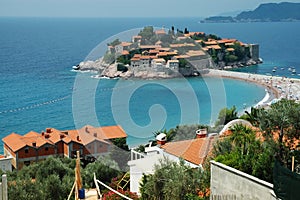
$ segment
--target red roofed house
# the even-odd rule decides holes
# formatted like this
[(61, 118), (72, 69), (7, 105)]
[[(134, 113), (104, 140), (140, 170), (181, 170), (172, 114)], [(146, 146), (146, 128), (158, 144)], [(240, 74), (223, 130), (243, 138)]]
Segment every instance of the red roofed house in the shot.
[(134, 151), (133, 149), (131, 152), (131, 161), (127, 162), (130, 167), (130, 191), (135, 192), (139, 194), (139, 185), (142, 178), (144, 174), (154, 174), (154, 165), (159, 164), (159, 160), (166, 158), (173, 161), (178, 162), (182, 158), (186, 164), (194, 168), (202, 167), (202, 165), (207, 157), (207, 155), (212, 151), (213, 145), (217, 138), (217, 136), (207, 136), (207, 130), (201, 129), (196, 132), (197, 135), (195, 139), (173, 142), (164, 142), (165, 137), (163, 133), (156, 137), (158, 146), (150, 147), (145, 149), (146, 154), (142, 154)]
[(120, 126), (94, 127), (88, 125), (78, 130), (74, 130), (60, 131), (53, 128), (47, 128), (46, 131), (40, 134), (32, 131), (22, 136), (18, 134), (13, 133), (3, 138), (4, 146), (4, 155), (12, 158), (11, 164), (16, 169), (21, 169), (24, 165), (28, 165), (35, 162), (46, 159), (49, 156), (53, 156), (53, 155), (72, 158), (76, 155), (76, 151), (79, 150), (82, 158), (88, 160), (95, 158), (102, 154), (106, 154), (109, 150), (109, 148), (112, 143), (109, 139), (120, 138), (126, 138), (127, 136), (124, 130)]

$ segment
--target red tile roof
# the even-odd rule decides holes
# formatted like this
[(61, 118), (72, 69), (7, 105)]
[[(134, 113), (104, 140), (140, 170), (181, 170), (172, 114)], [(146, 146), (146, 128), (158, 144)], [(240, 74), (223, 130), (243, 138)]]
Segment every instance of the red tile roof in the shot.
[(157, 30), (156, 29), (155, 34), (159, 35), (163, 35), (166, 34), (165, 30), (163, 29), (159, 29), (161, 30)]
[(208, 137), (204, 138), (198, 138), (190, 140), (181, 141), (175, 142), (170, 142), (163, 145), (160, 147), (163, 149), (168, 153), (174, 155), (174, 156), (183, 158), (185, 160), (197, 165), (203, 164), (207, 156), (211, 151), (213, 147), (216, 137)]
[(139, 48), (142, 49), (152, 49), (161, 48), (161, 45), (140, 45)]
[(3, 138), (2, 140), (11, 150), (15, 152), (26, 146), (26, 143), (25, 142), (21, 140), (22, 136), (18, 134), (14, 133), (11, 133), (11, 134)]
[(95, 140), (105, 142), (103, 143), (111, 144), (105, 139), (123, 138), (127, 137), (127, 135), (121, 126), (94, 127), (88, 125), (78, 130), (74, 130), (60, 131), (56, 129), (52, 128), (47, 128), (46, 131), (41, 134), (32, 131), (28, 133), (23, 136), (15, 133), (11, 133), (11, 134), (3, 138), (2, 140), (11, 150), (15, 152), (21, 149), (26, 146), (37, 147), (37, 148), (47, 144), (53, 145), (61, 141), (65, 142), (67, 144), (71, 142), (76, 142), (85, 145)]

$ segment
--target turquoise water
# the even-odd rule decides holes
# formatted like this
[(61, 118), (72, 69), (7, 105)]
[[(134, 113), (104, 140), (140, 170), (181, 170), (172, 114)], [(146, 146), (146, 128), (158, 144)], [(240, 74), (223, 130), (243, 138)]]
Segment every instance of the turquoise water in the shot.
[[(275, 65), (300, 67), (300, 60), (297, 54), (299, 50), (299, 23), (264, 23), (242, 24), (200, 24), (197, 19), (101, 19), (92, 19), (10, 18), (0, 18), (0, 110), (0, 135), (1, 139), (12, 132), (24, 134), (31, 130), (39, 132), (47, 127), (53, 127), (59, 129), (68, 129), (79, 128), (84, 124), (99, 125), (109, 125), (120, 124), (129, 135), (128, 142), (133, 146), (141, 142), (146, 142), (153, 136), (153, 132), (160, 129), (174, 127), (179, 124), (203, 123), (208, 124), (213, 123), (220, 109), (234, 105), (239, 109), (255, 104), (265, 96), (264, 88), (255, 85), (235, 80), (220, 80), (212, 78), (202, 79), (198, 78), (163, 80), (156, 81), (134, 80), (129, 81), (121, 80), (100, 80), (90, 78), (91, 73), (75, 73), (70, 70), (72, 66), (85, 59), (91, 50), (104, 40), (110, 36), (129, 29), (152, 25), (159, 27), (175, 26), (181, 29), (187, 27), (192, 31), (201, 31), (218, 34), (223, 37), (234, 37), (246, 42), (260, 43), (261, 49), (261, 56), (267, 64), (248, 68), (258, 73), (264, 73)], [(273, 46), (278, 40), (282, 42), (280, 46)], [(81, 81), (79, 85), (74, 84), (76, 79)]]

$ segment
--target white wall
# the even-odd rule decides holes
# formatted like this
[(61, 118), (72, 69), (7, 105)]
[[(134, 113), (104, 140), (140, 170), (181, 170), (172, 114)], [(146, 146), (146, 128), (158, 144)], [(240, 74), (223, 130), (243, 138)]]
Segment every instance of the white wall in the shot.
[(246, 200), (250, 199), (259, 200), (274, 200), (277, 198), (274, 196), (273, 185), (265, 181), (259, 179), (255, 177), (220, 163), (211, 160), (211, 199), (215, 199), (222, 198), (227, 199)]

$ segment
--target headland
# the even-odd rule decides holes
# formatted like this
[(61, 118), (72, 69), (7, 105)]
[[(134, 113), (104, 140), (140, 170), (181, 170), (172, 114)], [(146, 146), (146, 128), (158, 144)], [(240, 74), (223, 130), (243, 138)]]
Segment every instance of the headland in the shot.
[(79, 70), (93, 70), (98, 72), (100, 77), (106, 77), (113, 78), (117, 77), (126, 78), (139, 78), (143, 79), (184, 77), (193, 76), (199, 76), (202, 69), (224, 69), (242, 67), (250, 65), (254, 65), (262, 62), (259, 56), (259, 44), (247, 44), (235, 39), (221, 38), (215, 35), (202, 32), (191, 32), (186, 29), (182, 31), (173, 27), (169, 30), (163, 28), (155, 30), (153, 27), (149, 26), (141, 30), (138, 34), (133, 36), (131, 41), (121, 41), (117, 39), (107, 44), (107, 51), (102, 57), (95, 61), (90, 61), (82, 62), (73, 68)]

